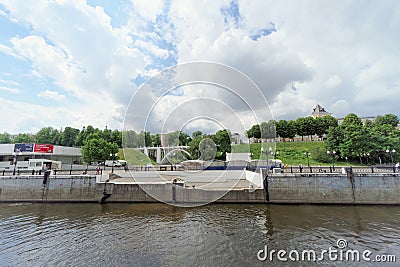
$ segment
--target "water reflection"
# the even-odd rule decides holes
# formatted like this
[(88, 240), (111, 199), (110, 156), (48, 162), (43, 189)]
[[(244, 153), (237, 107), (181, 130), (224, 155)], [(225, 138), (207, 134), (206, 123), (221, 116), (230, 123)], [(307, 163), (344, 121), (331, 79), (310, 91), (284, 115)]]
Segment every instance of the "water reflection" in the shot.
[[(337, 239), (342, 238), (347, 239), (349, 249), (369, 249), (376, 253), (391, 253), (400, 257), (400, 227), (398, 223), (400, 216), (400, 207), (392, 206), (321, 206), (299, 205), (242, 205), (218, 204), (192, 208), (183, 208), (160, 204), (0, 204), (0, 266), (19, 265), (103, 266), (107, 265), (130, 266), (186, 266), (190, 265), (199, 266), (266, 266), (268, 262), (258, 262), (256, 253), (266, 245), (274, 249), (325, 249), (336, 244)], [(331, 267), (332, 262), (321, 262)], [(273, 262), (277, 265), (288, 265), (278, 262)]]

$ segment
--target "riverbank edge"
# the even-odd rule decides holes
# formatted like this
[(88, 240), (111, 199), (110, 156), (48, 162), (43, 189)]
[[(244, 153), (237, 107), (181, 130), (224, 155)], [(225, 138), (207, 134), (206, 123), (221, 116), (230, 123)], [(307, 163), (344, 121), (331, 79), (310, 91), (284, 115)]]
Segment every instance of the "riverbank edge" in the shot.
[(156, 203), (162, 202), (176, 205), (191, 206), (192, 204), (201, 205), (210, 203), (265, 204), (303, 204), (342, 205), (346, 204), (353, 205), (400, 205), (400, 174), (378, 174), (346, 175), (340, 174), (327, 176), (322, 174), (304, 175), (292, 175), (286, 174), (270, 176), (265, 180), (264, 189), (244, 189), (227, 191), (221, 190), (206, 190), (187, 188), (170, 183), (141, 185), (135, 184), (124, 184), (109, 182), (99, 182), (99, 177), (86, 175), (70, 176), (52, 176), (44, 183), (43, 177), (22, 176), (0, 177), (0, 202), (15, 203), (21, 202), (44, 203)]

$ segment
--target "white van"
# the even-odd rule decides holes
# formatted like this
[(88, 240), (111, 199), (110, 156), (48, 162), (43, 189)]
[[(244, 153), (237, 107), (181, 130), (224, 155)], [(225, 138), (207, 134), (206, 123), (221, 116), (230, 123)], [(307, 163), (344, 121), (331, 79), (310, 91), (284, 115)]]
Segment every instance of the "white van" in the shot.
[(45, 159), (29, 159), (29, 163), (28, 168), (30, 170), (36, 170), (34, 171), (44, 170), (48, 167), (49, 169), (56, 170), (60, 170), (62, 165), (62, 162), (60, 161), (56, 161)]
[(116, 167), (120, 167), (122, 166), (120, 162), (116, 160), (112, 161), (114, 160), (106, 160), (105, 162), (105, 166), (112, 167), (112, 166)]

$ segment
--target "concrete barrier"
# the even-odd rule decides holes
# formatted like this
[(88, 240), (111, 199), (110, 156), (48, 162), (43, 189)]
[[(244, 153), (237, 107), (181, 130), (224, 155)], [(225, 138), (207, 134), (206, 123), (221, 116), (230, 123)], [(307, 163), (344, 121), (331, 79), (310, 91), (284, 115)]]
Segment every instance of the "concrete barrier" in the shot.
[[(269, 175), (267, 179), (268, 183), (268, 189), (269, 201), (273, 203), (303, 203), (326, 204), (400, 204), (400, 175), (397, 173), (384, 173), (374, 174), (370, 173), (352, 174), (348, 173), (346, 174), (297, 174)], [(266, 177), (265, 171), (262, 176)]]
[(264, 170), (262, 176), (265, 180), (265, 188), (252, 190), (246, 189), (226, 191), (218, 190), (206, 190), (195, 188), (186, 188), (172, 183), (158, 184), (147, 184), (121, 183), (105, 182), (107, 177), (101, 176), (80, 175), (72, 176), (51, 176), (44, 182), (43, 176), (13, 176), (0, 178), (0, 202), (98, 202), (102, 200), (106, 202), (163, 202), (180, 204), (189, 203), (208, 203), (218, 198), (216, 202), (227, 203), (303, 203), (326, 204), (400, 204), (400, 177), (399, 173), (339, 174), (269, 174), (269, 177)]

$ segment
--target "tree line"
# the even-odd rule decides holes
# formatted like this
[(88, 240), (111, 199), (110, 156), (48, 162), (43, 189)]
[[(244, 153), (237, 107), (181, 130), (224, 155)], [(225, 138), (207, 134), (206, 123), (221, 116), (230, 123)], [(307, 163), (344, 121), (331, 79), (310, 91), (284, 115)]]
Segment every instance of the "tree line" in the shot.
[(310, 139), (316, 135), (321, 139), (327, 134), (330, 127), (336, 127), (338, 123), (337, 119), (331, 116), (326, 116), (317, 118), (309, 117), (301, 117), (294, 120), (281, 120), (277, 121), (273, 120), (254, 125), (244, 133), (248, 138), (263, 139), (271, 139), (279, 137), (284, 141), (292, 139), (296, 136), (301, 136), (302, 140), (304, 140), (304, 136), (310, 136)]
[(72, 147), (79, 147), (83, 146), (85, 140), (92, 134), (98, 134), (99, 137), (102, 138), (108, 142), (115, 143), (119, 147), (121, 147), (122, 141), (122, 135), (121, 131), (117, 130), (113, 130), (107, 129), (101, 130), (90, 125), (86, 127), (84, 126), (81, 130), (71, 127), (67, 127), (59, 130), (52, 127), (44, 127), (35, 134), (20, 133), (13, 138), (10, 134), (6, 132), (0, 135), (0, 144), (15, 143), (34, 143), (49, 144), (65, 146)]
[(350, 114), (345, 117), (343, 121), (339, 126), (330, 128), (327, 135), (327, 139), (325, 143), (327, 150), (336, 152), (330, 156), (344, 160), (358, 161), (363, 164), (373, 164), (394, 163), (399, 160), (400, 146), (400, 131), (397, 127), (399, 123), (399, 119), (396, 115), (388, 114), (382, 116), (378, 116), (374, 122), (368, 120), (364, 123), (356, 114)]
[(339, 159), (352, 162), (357, 161), (363, 164), (372, 164), (395, 163), (400, 159), (400, 130), (397, 128), (399, 124), (399, 118), (393, 114), (388, 114), (376, 117), (375, 121), (367, 120), (363, 123), (361, 119), (356, 115), (352, 113), (346, 116), (341, 124), (338, 124), (338, 120), (331, 116), (317, 117), (318, 118), (306, 117), (288, 121), (284, 120), (276, 121), (272, 120), (254, 125), (245, 133), (248, 138), (263, 139), (272, 139), (279, 137), (284, 141), (292, 139), (297, 135), (302, 137), (307, 136), (318, 136), (321, 140), (325, 138), (325, 149), (321, 150), (309, 151), (315, 160), (328, 163)]
[[(231, 153), (231, 135), (230, 130), (218, 130), (215, 134), (206, 134), (199, 131), (194, 131), (191, 136), (183, 131), (176, 131), (165, 134), (163, 138), (165, 143), (161, 144), (161, 135), (143, 131), (138, 133), (132, 130), (127, 131), (123, 133), (123, 143), (124, 147), (132, 148), (143, 147), (155, 147), (163, 145), (166, 146), (188, 146), (188, 151), (191, 159), (199, 159), (208, 160), (216, 158), (217, 159), (225, 159), (226, 153)], [(215, 150), (215, 153), (211, 152)]]

